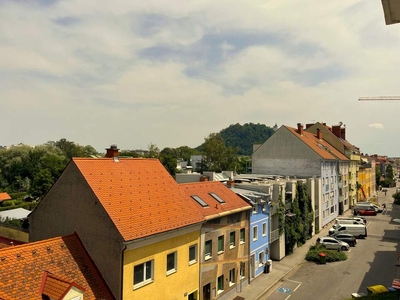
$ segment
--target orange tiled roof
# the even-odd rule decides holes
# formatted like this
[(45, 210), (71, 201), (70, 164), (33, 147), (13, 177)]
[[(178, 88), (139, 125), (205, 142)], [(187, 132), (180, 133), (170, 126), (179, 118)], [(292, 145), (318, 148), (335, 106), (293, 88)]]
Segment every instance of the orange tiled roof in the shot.
[[(185, 183), (181, 184), (181, 185), (187, 195), (191, 197), (196, 195), (202, 199), (209, 206), (204, 207), (199, 204), (192, 198), (190, 199), (195, 205), (198, 211), (206, 218), (208, 217), (233, 211), (237, 211), (250, 209), (251, 207), (247, 202), (242, 199), (222, 183), (215, 181), (209, 181), (205, 182)], [(214, 193), (226, 203), (223, 204), (219, 203), (215, 198), (210, 195), (210, 193)]]
[(76, 233), (68, 236), (54, 238), (27, 244), (0, 249), (0, 288), (1, 286), (0, 298), (9, 299), (30, 299), (28, 300), (42, 299), (42, 293), (43, 272), (46, 271), (76, 285), (83, 288), (84, 299), (115, 299), (83, 245)]
[(315, 134), (305, 131), (304, 130), (301, 136), (297, 131), (297, 129), (287, 126), (283, 126), (295, 135), (313, 150), (320, 156), (325, 159), (338, 159), (348, 161), (349, 159), (343, 154), (323, 139), (319, 140)]
[(126, 242), (127, 241), (175, 229), (204, 221), (203, 216), (195, 209), (195, 205), (157, 159), (121, 158), (116, 162), (111, 158), (92, 159), (88, 158), (74, 158), (73, 161), (77, 166)]
[(62, 300), (65, 296), (71, 289), (72, 287), (76, 287), (78, 289), (82, 292), (86, 289), (78, 285), (74, 281), (70, 282), (46, 271), (43, 274), (42, 286), (39, 293), (45, 295), (52, 299)]
[(5, 192), (1, 192), (0, 195), (0, 201), (11, 200), (11, 198), (8, 194), (8, 193)]

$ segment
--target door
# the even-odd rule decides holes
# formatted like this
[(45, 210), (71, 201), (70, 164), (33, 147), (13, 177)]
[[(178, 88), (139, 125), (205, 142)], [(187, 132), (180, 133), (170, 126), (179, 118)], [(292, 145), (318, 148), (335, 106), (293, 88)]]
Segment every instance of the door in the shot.
[(203, 286), (203, 300), (211, 300), (211, 286), (209, 282), (207, 285)]
[(251, 278), (255, 278), (255, 254), (252, 254), (250, 258), (250, 270)]

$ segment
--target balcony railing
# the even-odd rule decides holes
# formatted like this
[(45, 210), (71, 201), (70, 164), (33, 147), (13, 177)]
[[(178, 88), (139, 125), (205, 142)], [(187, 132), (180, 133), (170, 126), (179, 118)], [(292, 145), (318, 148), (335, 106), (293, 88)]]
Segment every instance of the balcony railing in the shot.
[(271, 243), (279, 239), (279, 229), (277, 229), (272, 231), (271, 232), (270, 239), (270, 243)]

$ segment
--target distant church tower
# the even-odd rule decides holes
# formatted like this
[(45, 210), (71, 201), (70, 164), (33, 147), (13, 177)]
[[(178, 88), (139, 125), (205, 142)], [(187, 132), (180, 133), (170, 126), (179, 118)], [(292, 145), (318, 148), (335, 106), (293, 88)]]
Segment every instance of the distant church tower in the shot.
[(276, 122), (275, 125), (273, 127), (274, 132), (276, 132), (278, 130), (278, 126)]

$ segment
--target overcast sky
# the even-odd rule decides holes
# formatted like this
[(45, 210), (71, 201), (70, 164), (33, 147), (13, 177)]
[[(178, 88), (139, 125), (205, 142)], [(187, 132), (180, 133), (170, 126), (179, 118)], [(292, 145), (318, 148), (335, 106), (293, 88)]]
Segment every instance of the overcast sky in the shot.
[(32, 1), (0, 0), (0, 146), (21, 143), (35, 145), (64, 138), (81, 145), (91, 145), (102, 152), (113, 143), (122, 149), (146, 149), (151, 142), (160, 147), (199, 146), (210, 133), (217, 132), (235, 123), (260, 123), (271, 127), (275, 124), (296, 127), (297, 123), (324, 122), (331, 125), (343, 122), (346, 126), (347, 140), (365, 153), (400, 157), (400, 101), (358, 102), (359, 96), (400, 96), (399, 72), (400, 68), (400, 25), (385, 25), (381, 1), (349, 0), (322, 1), (274, 0), (201, 0), (197, 1), (129, 0), (86, 0), (66, 1), (48, 0)]

